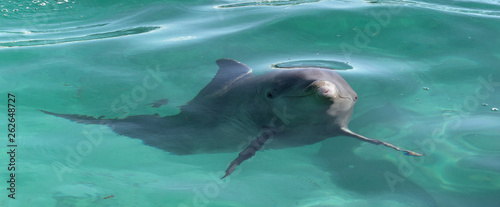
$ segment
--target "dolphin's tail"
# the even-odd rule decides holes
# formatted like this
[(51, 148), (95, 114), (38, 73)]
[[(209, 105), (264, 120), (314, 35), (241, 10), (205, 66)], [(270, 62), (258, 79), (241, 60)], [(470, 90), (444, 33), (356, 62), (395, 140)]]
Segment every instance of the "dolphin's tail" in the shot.
[(43, 110), (39, 110), (47, 114), (52, 115), (58, 117), (64, 118), (75, 122), (85, 124), (99, 124), (106, 125), (108, 122), (109, 124), (110, 119), (103, 119), (103, 117), (96, 118), (91, 116), (82, 115), (72, 114), (60, 114), (47, 111)]
[(121, 119), (117, 118), (108, 119), (103, 116), (96, 118), (91, 116), (74, 114), (62, 114), (50, 112), (43, 110), (39, 110), (45, 113), (58, 117), (67, 119), (71, 121), (83, 124), (91, 124), (104, 125), (108, 127), (116, 133), (128, 137), (142, 140), (144, 144), (179, 155), (194, 154), (193, 146), (197, 145), (190, 136), (186, 136), (186, 130), (183, 129), (185, 122), (180, 122), (176, 115), (167, 117), (162, 117), (157, 114), (151, 115), (141, 115), (129, 116)]

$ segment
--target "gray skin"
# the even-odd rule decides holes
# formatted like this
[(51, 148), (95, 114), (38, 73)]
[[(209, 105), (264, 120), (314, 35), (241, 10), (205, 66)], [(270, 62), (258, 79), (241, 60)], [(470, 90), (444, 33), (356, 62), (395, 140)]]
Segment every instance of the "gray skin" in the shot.
[(273, 149), (295, 147), (313, 144), (331, 137), (340, 136), (348, 136), (377, 145), (383, 145), (413, 156), (423, 156), (418, 153), (401, 149), (389, 143), (374, 139), (368, 138), (350, 131), (347, 127), (352, 114), (354, 105), (358, 98), (356, 93), (344, 79), (333, 70), (317, 68), (303, 68), (275, 69), (268, 73), (261, 75), (254, 75), (249, 67), (236, 61), (228, 59), (221, 59), (216, 61), (220, 68), (211, 82), (200, 91), (198, 95), (185, 105), (181, 107), (181, 112), (173, 116), (144, 115), (130, 116), (123, 119), (107, 119), (71, 114), (60, 114), (44, 111), (48, 114), (69, 119), (78, 123), (107, 125), (118, 134), (143, 140), (144, 144), (180, 155), (207, 153), (240, 152), (237, 158), (231, 162), (223, 178), (231, 174), (237, 165), (251, 157), (265, 145), (267, 149)]

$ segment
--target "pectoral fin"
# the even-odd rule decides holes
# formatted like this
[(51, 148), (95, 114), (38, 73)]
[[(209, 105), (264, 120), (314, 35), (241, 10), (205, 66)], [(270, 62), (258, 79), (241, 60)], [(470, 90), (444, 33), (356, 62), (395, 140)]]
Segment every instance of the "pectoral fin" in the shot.
[(361, 135), (355, 133), (346, 128), (342, 128), (342, 130), (344, 133), (344, 135), (356, 138), (357, 139), (366, 142), (377, 145), (383, 145), (394, 149), (398, 151), (402, 151), (405, 155), (418, 156), (423, 156), (423, 154), (407, 150), (404, 150), (394, 145), (380, 140), (368, 138)]
[(244, 161), (250, 158), (255, 155), (256, 152), (261, 149), (264, 144), (272, 135), (272, 131), (269, 131), (270, 133), (265, 132), (261, 135), (255, 139), (250, 142), (249, 146), (239, 153), (238, 157), (232, 161), (227, 169), (226, 168), (225, 175), (220, 179), (222, 179), (230, 175), (238, 165), (239, 165)]

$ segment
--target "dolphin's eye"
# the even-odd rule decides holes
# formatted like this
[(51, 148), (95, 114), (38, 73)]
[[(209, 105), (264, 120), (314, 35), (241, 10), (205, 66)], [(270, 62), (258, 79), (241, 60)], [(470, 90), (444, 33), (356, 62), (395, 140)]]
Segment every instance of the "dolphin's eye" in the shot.
[(358, 98), (358, 96), (356, 96), (355, 95), (354, 100), (357, 100)]
[(276, 88), (272, 88), (274, 89), (271, 89), (267, 91), (266, 90), (265, 96), (269, 99), (274, 99), (276, 96), (277, 91)]
[(270, 99), (273, 99), (274, 97), (273, 93), (270, 91), (269, 90), (266, 94), (266, 97)]

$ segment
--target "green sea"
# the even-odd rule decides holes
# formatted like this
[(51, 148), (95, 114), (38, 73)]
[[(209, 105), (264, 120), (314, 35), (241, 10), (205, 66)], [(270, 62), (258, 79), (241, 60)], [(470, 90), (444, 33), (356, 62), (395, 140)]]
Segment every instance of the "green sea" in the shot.
[[(0, 207), (82, 207), (86, 206), (133, 207), (153, 206), (178, 207), (204, 206), (211, 207), (327, 207), (370, 207), (374, 206), (395, 207), (500, 207), (500, 51), (500, 0), (263, 0), (164, 1), (92, 0), (0, 0), (0, 91)], [(215, 61), (221, 58), (231, 58), (246, 64), (257, 74), (264, 74), (277, 65), (293, 66), (312, 65), (336, 69), (359, 95), (349, 127), (354, 131), (426, 154), (422, 157), (410, 157), (396, 151), (344, 137), (335, 137), (316, 144), (301, 147), (261, 151), (238, 167), (234, 174), (223, 180), (219, 179), (238, 152), (188, 155), (178, 155), (145, 145), (139, 140), (116, 134), (108, 127), (81, 124), (47, 114), (40, 111), (114, 118), (144, 114), (174, 115), (212, 80), (218, 69)], [(145, 87), (145, 80), (157, 77), (155, 87)], [(153, 107), (157, 99), (164, 102)], [(15, 114), (8, 111), (15, 106)]]

